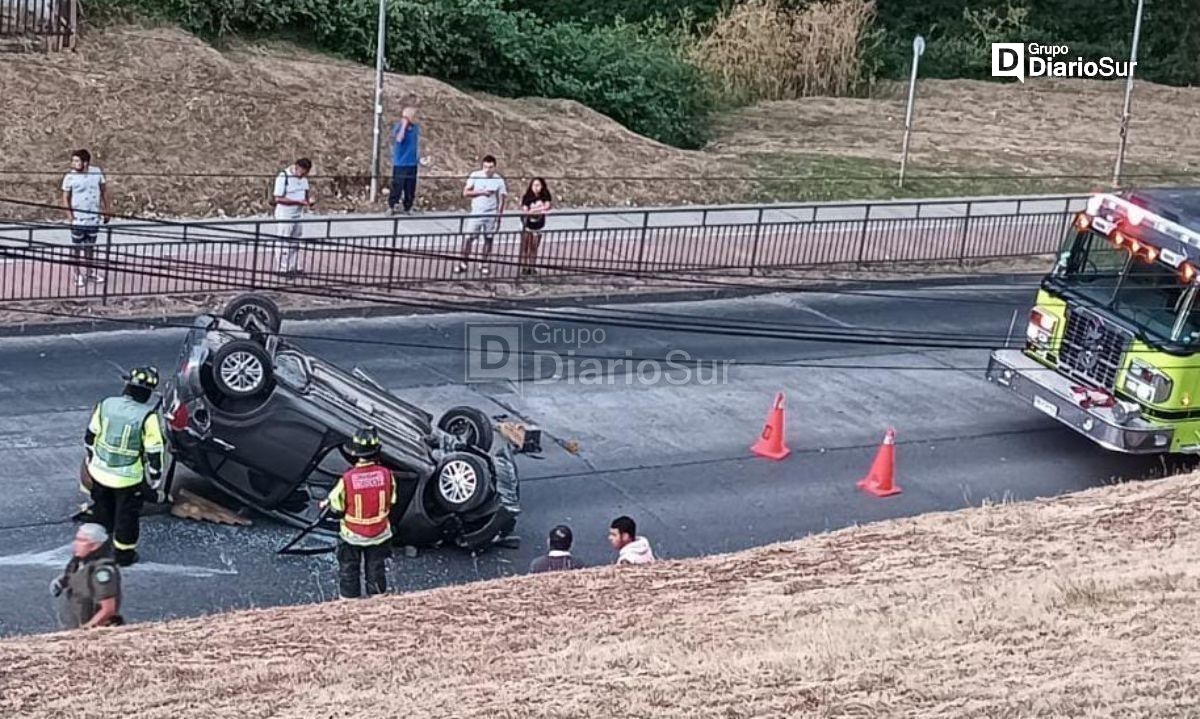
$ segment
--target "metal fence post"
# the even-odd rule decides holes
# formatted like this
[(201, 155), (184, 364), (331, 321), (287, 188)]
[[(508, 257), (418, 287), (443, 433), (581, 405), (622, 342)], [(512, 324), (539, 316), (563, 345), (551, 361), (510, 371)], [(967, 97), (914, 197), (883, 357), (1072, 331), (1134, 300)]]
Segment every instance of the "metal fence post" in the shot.
[[(864, 263), (866, 237), (871, 214), (872, 204), (868, 203), (865, 209), (864, 218), (862, 222), (862, 227), (859, 238), (856, 265), (860, 266)], [(816, 219), (817, 209), (814, 208), (813, 220), (815, 225)]]
[(393, 219), (392, 233), (390, 251), (390, 257), (387, 280), (386, 286), (388, 290), (392, 290), (392, 279), (394, 275), (394, 270), (396, 262), (396, 257), (398, 253), (398, 233), (399, 217)]
[(252, 255), (252, 261), (250, 283), (251, 289), (259, 289), (257, 278), (258, 274), (258, 269), (257, 265), (258, 259), (260, 241), (262, 236), (261, 229), (261, 221), (255, 221), (255, 236)]
[[(111, 226), (106, 226), (105, 230), (106, 240), (105, 259), (104, 266), (106, 274), (111, 265), (112, 230)], [(102, 298), (102, 305), (107, 305), (110, 282), (106, 281), (103, 283)]]
[(965, 256), (966, 248), (969, 238), (969, 231), (971, 212), (973, 205), (973, 201), (967, 201), (966, 210), (963, 219), (961, 236), (958, 254), (958, 261), (961, 266), (965, 264)]
[(764, 208), (760, 207), (758, 209), (753, 239), (752, 251), (748, 275), (753, 276), (757, 266), (759, 246), (762, 228), (763, 224)]
[(650, 215), (649, 211), (643, 211), (643, 221), (641, 229), (639, 245), (638, 256), (635, 270), (635, 274), (641, 275), (643, 269), (644, 255), (648, 232), (649, 219)]

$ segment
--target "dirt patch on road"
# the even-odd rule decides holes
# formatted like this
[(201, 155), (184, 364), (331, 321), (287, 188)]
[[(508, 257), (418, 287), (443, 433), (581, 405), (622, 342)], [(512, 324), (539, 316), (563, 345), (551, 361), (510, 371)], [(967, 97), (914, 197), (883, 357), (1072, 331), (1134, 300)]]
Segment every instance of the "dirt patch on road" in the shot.
[[(479, 717), (742, 717), (1184, 716), (1200, 710), (1200, 635), (1200, 573), (1193, 558), (1200, 549), (1200, 490), (1195, 476), (1107, 487), (1039, 503), (995, 506), (874, 524), (738, 554), (638, 568), (602, 568), (564, 575), (509, 579), (359, 602), (254, 611), (77, 635), (64, 634), (0, 641), (0, 710), (8, 716), (45, 717), (77, 714), (82, 705), (98, 716), (197, 717), (392, 715)], [(88, 672), (62, 671), (82, 663), (107, 669), (104, 683)]]

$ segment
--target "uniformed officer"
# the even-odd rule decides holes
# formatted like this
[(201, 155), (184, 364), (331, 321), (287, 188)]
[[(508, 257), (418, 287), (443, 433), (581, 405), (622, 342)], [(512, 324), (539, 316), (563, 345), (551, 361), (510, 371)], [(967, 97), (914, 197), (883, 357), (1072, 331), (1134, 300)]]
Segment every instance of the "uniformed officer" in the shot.
[(163, 466), (163, 440), (155, 406), (149, 402), (160, 379), (155, 367), (138, 367), (125, 376), (125, 385), (122, 395), (105, 399), (96, 406), (86, 433), (87, 471), (91, 478), (92, 516), (112, 535), (116, 561), (121, 567), (132, 564), (138, 560), (136, 548), (140, 532), (140, 517), (147, 478), (156, 484), (161, 477)]
[(397, 499), (392, 472), (378, 462), (382, 447), (377, 431), (371, 426), (358, 430), (345, 447), (346, 453), (356, 460), (355, 466), (343, 474), (321, 507), (328, 507), (341, 516), (340, 535), (337, 551), (339, 570), (339, 597), (345, 599), (361, 597), (364, 574), (367, 596), (387, 592), (386, 561), (389, 556), (392, 533), (390, 512)]
[(121, 579), (119, 569), (107, 550), (108, 534), (102, 526), (90, 522), (78, 528), (73, 545), (73, 557), (67, 565), (63, 574), (52, 581), (51, 592), (56, 598), (64, 594), (59, 616), (66, 627), (90, 629), (103, 626), (116, 626), (124, 623), (119, 613), (121, 600)]

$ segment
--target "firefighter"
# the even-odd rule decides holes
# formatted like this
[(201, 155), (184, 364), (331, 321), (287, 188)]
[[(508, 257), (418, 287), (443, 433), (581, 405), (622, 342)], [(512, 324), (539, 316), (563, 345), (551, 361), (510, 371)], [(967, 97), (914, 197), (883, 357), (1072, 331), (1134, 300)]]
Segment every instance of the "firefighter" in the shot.
[(397, 498), (394, 478), (390, 470), (379, 463), (382, 446), (377, 431), (372, 427), (365, 427), (357, 431), (345, 447), (346, 453), (355, 460), (355, 466), (343, 474), (327, 498), (320, 505), (322, 509), (328, 508), (341, 517), (337, 557), (339, 568), (339, 597), (344, 599), (361, 598), (364, 575), (367, 596), (386, 592), (386, 561), (390, 553), (392, 534), (390, 515)]
[(96, 406), (85, 435), (85, 446), (87, 454), (87, 471), (91, 479), (92, 514), (95, 522), (104, 527), (112, 536), (116, 563), (120, 566), (129, 566), (138, 560), (136, 549), (140, 532), (140, 514), (145, 495), (147, 477), (154, 484), (161, 479), (163, 467), (163, 440), (155, 405), (149, 403), (160, 378), (155, 367), (138, 367), (123, 377), (125, 384), (122, 395), (105, 399)]

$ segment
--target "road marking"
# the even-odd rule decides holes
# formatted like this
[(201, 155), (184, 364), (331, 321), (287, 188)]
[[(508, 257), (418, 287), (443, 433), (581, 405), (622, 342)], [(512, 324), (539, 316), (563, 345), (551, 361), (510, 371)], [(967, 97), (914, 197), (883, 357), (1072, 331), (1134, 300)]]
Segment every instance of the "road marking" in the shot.
[[(0, 566), (13, 567), (17, 566), (53, 568), (61, 571), (72, 556), (72, 545), (68, 544), (58, 548), (39, 552), (29, 552), (12, 555), (0, 556)], [(236, 570), (229, 568), (214, 568), (189, 565), (167, 564), (152, 562), (140, 562), (132, 567), (125, 568), (121, 571), (140, 573), (152, 573), (202, 578), (217, 576), (228, 576), (239, 575)]]
[(826, 321), (844, 328), (854, 328), (856, 325), (838, 319), (816, 309), (811, 307), (803, 302), (797, 300), (793, 300), (792, 305), (796, 308), (811, 314)]

